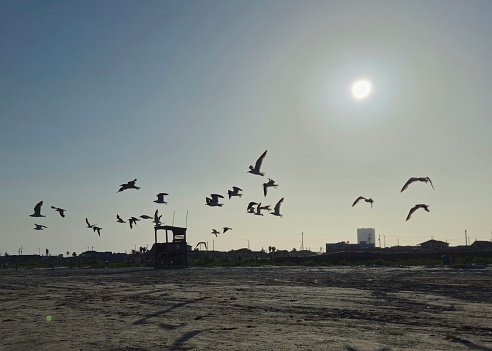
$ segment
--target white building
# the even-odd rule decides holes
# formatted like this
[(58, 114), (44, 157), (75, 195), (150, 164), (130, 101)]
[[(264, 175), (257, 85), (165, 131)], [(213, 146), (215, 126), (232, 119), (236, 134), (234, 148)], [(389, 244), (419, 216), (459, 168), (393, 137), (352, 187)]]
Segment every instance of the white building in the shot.
[(358, 228), (357, 231), (357, 243), (362, 246), (366, 246), (373, 247), (375, 246), (375, 229), (373, 228)]

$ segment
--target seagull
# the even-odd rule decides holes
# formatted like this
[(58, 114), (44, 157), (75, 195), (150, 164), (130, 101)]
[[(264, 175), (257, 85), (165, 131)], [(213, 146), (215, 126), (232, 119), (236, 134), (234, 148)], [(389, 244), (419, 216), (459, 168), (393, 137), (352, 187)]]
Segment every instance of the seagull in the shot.
[(270, 212), (271, 210), (270, 205), (266, 205), (264, 206), (259, 206), (260, 210), (265, 210)]
[(247, 172), (257, 175), (264, 176), (265, 173), (264, 172), (260, 172), (260, 170), (263, 160), (265, 157), (267, 153), (267, 149), (258, 159), (256, 162), (254, 168), (251, 164), (249, 167), (250, 170)]
[(407, 189), (410, 184), (416, 181), (425, 182), (425, 183), (429, 182), (433, 189), (434, 189), (431, 179), (428, 177), (411, 177), (404, 185), (401, 190), (400, 192), (402, 192)]
[(160, 218), (161, 220), (162, 215), (159, 216), (158, 213), (158, 208), (155, 212), (154, 217), (154, 221), (152, 222), (156, 224), (156, 226), (161, 224)]
[(97, 232), (99, 236), (101, 235), (100, 232), (102, 228), (95, 225), (94, 225), (92, 229), (93, 229), (94, 232), (98, 231)]
[(262, 212), (261, 214), (262, 206), (261, 208), (261, 203), (258, 203), (256, 210), (257, 211), (253, 213), (256, 215), (260, 215), (263, 216)]
[(251, 202), (248, 204), (247, 211), (249, 213), (255, 213), (255, 209), (254, 206), (259, 204), (255, 202)]
[(429, 206), (430, 205), (422, 204), (418, 204), (411, 208), (407, 217), (406, 220), (407, 222), (411, 217), (411, 216), (417, 209), (422, 208), (426, 211), (429, 212), (430, 212), (428, 208)]
[(366, 198), (362, 196), (359, 196), (354, 202), (352, 205), (353, 208), (360, 200), (364, 200), (365, 202), (369, 202), (371, 205), (371, 209), (373, 205), (373, 201), (374, 202), (372, 198)]
[(35, 217), (46, 217), (43, 215), (41, 215), (41, 206), (43, 205), (43, 201), (38, 202), (34, 208), (34, 213), (28, 216)]
[(232, 230), (232, 228), (228, 227), (223, 227), (223, 233), (225, 233), (229, 230)]
[(140, 218), (145, 219), (152, 219), (152, 217), (147, 215), (141, 215)]
[(269, 181), (263, 184), (264, 197), (265, 196), (267, 195), (267, 191), (268, 187), (272, 187), (277, 188), (278, 184), (275, 184), (275, 181), (273, 179), (269, 178), (268, 177)]
[(219, 203), (219, 198), (223, 198), (223, 196), (218, 194), (210, 194), (211, 198), (206, 197), (206, 205), (213, 207), (217, 206), (221, 207), (224, 205)]
[(137, 179), (132, 180), (134, 181), (130, 181), (125, 184), (121, 184), (119, 189), (118, 192), (124, 191), (124, 190), (133, 188), (134, 189), (139, 190), (140, 188), (141, 187), (137, 187), (135, 184), (137, 180)]
[(132, 226), (137, 224), (136, 222), (141, 220), (135, 217), (130, 217), (132, 218), (128, 219), (130, 226), (131, 229), (134, 227)]
[(160, 193), (155, 196), (157, 196), (157, 200), (154, 200), (155, 203), (163, 204), (167, 204), (166, 200), (165, 202), (164, 200), (164, 196), (169, 195), (168, 193)]
[(243, 190), (242, 189), (238, 187), (234, 186), (233, 185), (233, 190), (228, 190), (228, 195), (230, 200), (232, 198), (230, 197), (237, 196), (241, 197), (243, 195), (238, 192)]
[(276, 216), (284, 217), (280, 214), (280, 207), (284, 200), (284, 197), (280, 199), (274, 208), (274, 211), (272, 212), (269, 213)]
[(221, 233), (215, 229), (214, 230), (213, 228), (211, 233), (215, 235), (217, 238), (218, 233), (219, 234)]
[(67, 210), (59, 208), (52, 206), (51, 207), (51, 208), (57, 211), (57, 213), (58, 211), (61, 217), (65, 217), (65, 213), (63, 213)]
[(122, 219), (117, 213), (117, 222), (120, 223), (127, 223), (123, 220)]
[(34, 230), (43, 230), (43, 228), (47, 228), (47, 226), (36, 224), (35, 223), (36, 228), (35, 226)]
[(94, 225), (91, 225), (88, 220), (87, 218), (85, 219), (87, 224), (87, 228), (93, 228)]

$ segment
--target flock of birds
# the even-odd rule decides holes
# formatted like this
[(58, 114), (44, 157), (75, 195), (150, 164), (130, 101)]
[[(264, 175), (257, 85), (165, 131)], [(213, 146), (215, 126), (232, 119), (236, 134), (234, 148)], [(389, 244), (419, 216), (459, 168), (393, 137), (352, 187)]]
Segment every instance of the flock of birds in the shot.
[[(262, 211), (268, 211), (273, 215), (281, 218), (280, 207), (284, 200), (283, 196), (277, 203), (272, 212), (270, 205), (263, 205), (259, 202), (250, 201), (245, 212), (260, 216), (263, 216)], [(161, 221), (162, 215), (159, 215), (158, 209), (154, 212), (154, 216), (142, 215), (138, 217), (132, 216), (125, 221), (119, 214), (116, 214), (116, 223), (128, 223), (131, 230), (141, 220), (146, 220), (153, 219), (153, 223), (157, 226), (163, 224)], [(260, 170), (267, 151), (265, 151), (257, 160), (254, 167), (250, 165), (248, 173), (255, 175), (264, 176), (265, 173)], [(225, 197), (220, 194), (212, 194), (206, 198), (206, 205), (212, 207), (221, 207), (224, 205), (219, 201)], [(135, 179), (120, 185), (117, 193), (132, 189), (138, 190), (141, 188), (136, 185), (137, 179)], [(277, 188), (278, 186), (273, 179), (268, 178), (268, 182), (262, 183), (263, 191), (265, 198), (268, 193), (268, 188)], [(233, 186), (232, 190), (228, 190), (228, 195), (229, 199), (236, 197), (242, 197), (243, 193), (241, 187)], [(39, 201), (34, 208), (34, 213), (29, 217), (41, 218), (46, 216), (40, 213), (43, 205), (43, 201)], [(95, 224), (91, 224), (88, 218), (85, 218), (86, 228), (91, 229), (100, 236), (102, 228)], [(156, 194), (157, 199), (152, 202), (159, 204), (169, 204), (164, 198), (170, 194), (163, 192)], [(223, 234), (233, 229), (225, 225), (221, 232), (213, 228), (211, 234), (216, 235)], [(50, 207), (56, 211), (64, 218), (66, 210), (55, 206)], [(35, 223), (34, 230), (45, 230), (47, 226)]]
[[(260, 201), (250, 201), (245, 212), (258, 216), (263, 216), (262, 211), (266, 211), (272, 215), (282, 217), (280, 209), (285, 197), (282, 197), (276, 204), (272, 210), (270, 205), (265, 205)], [(132, 216), (126, 221), (121, 218), (119, 214), (116, 214), (116, 223), (128, 223), (131, 230), (141, 220), (148, 220), (153, 219), (153, 223), (157, 226), (163, 224), (161, 221), (162, 215), (159, 215), (158, 208), (153, 216), (145, 215), (141, 215), (138, 217)], [(260, 170), (267, 153), (266, 149), (257, 160), (254, 166), (250, 164), (248, 173), (262, 177), (266, 174)], [(205, 205), (212, 207), (222, 207), (224, 204), (219, 201), (225, 197), (220, 194), (214, 193), (207, 197)], [(430, 177), (410, 177), (403, 186), (400, 192), (405, 191), (413, 182), (420, 182), (429, 183), (434, 188)], [(117, 193), (130, 189), (138, 190), (141, 188), (136, 185), (137, 179), (121, 184)], [(268, 177), (268, 181), (262, 184), (264, 197), (267, 197), (269, 187), (276, 189), (279, 185), (272, 179)], [(423, 209), (429, 213), (429, 205), (425, 204), (417, 204), (411, 208), (406, 218), (406, 222), (410, 219), (413, 213), (419, 209)], [(234, 197), (242, 197), (243, 193), (241, 187), (233, 186), (232, 190), (228, 190), (228, 197), (230, 201)], [(37, 218), (46, 217), (40, 213), (44, 201), (39, 201), (34, 208), (34, 213), (29, 216)], [(370, 204), (372, 210), (374, 200), (360, 195), (352, 204), (352, 208), (362, 200)], [(157, 199), (152, 202), (159, 204), (169, 204), (165, 201), (165, 197), (170, 194), (162, 192), (156, 195)], [(102, 228), (89, 222), (88, 218), (85, 218), (87, 228), (91, 229), (100, 236)], [(211, 233), (217, 237), (219, 234), (223, 234), (233, 229), (226, 226), (222, 228), (222, 233), (218, 230), (214, 228)], [(50, 206), (64, 219), (66, 210), (62, 208)], [(34, 230), (45, 230), (47, 226), (35, 223)]]
[[(400, 191), (401, 192), (402, 192), (407, 189), (409, 185), (415, 182), (421, 182), (428, 183), (428, 181), (433, 189), (434, 189), (434, 187), (430, 178), (428, 177), (413, 177), (409, 178)], [(411, 208), (406, 218), (407, 222), (411, 217), (413, 213), (417, 210), (421, 208), (428, 212), (430, 212), (429, 207), (429, 205), (425, 204), (416, 204), (415, 206)], [(371, 198), (367, 198), (363, 196), (360, 196), (353, 202), (352, 207), (353, 207), (361, 200), (363, 200), (371, 204), (371, 209), (373, 206), (374, 200)]]

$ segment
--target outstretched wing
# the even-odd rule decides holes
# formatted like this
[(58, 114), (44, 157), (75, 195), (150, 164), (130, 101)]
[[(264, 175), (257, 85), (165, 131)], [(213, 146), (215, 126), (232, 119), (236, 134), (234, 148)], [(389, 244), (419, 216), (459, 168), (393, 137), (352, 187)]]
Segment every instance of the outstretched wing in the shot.
[(88, 226), (91, 227), (93, 226), (89, 223), (89, 222), (87, 218), (85, 220)]
[(428, 180), (433, 189), (434, 189), (433, 183), (432, 182), (430, 178), (429, 177), (425, 178)]
[(281, 198), (276, 205), (274, 209), (274, 213), (275, 212), (279, 213), (281, 204), (283, 203), (284, 199), (285, 198)]
[(34, 212), (36, 215), (40, 215), (41, 211), (41, 206), (43, 205), (43, 201), (40, 201), (39, 204), (38, 202), (34, 208)]
[(362, 199), (366, 200), (365, 199), (365, 197), (361, 196), (360, 196), (353, 202), (352, 207), (353, 207)]
[(255, 169), (259, 170), (265, 157), (267, 153), (267, 149), (258, 159), (256, 162), (255, 167)]
[(407, 222), (410, 219), (412, 214), (420, 207), (416, 206), (413, 206), (415, 207), (411, 208), (407, 217), (406, 220)]
[(410, 177), (412, 178), (409, 178), (402, 188), (400, 192), (402, 192), (407, 189), (409, 185), (413, 182), (417, 180), (418, 179), (414, 177)]

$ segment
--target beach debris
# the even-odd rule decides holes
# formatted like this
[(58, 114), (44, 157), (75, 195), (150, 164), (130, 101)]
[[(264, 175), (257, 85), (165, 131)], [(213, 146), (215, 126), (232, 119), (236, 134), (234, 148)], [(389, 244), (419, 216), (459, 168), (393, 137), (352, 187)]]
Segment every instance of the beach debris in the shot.
[(248, 173), (250, 173), (256, 175), (264, 176), (265, 173), (264, 172), (260, 172), (260, 169), (263, 161), (267, 153), (267, 149), (257, 160), (254, 167), (251, 165), (250, 164)]

